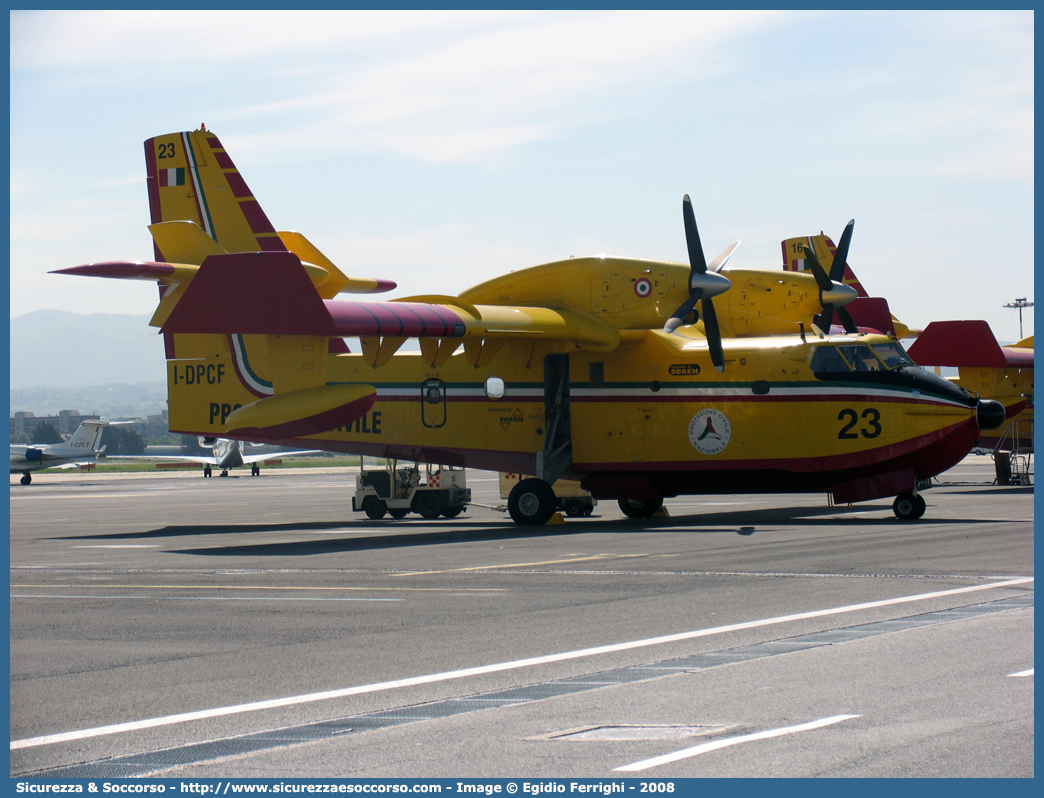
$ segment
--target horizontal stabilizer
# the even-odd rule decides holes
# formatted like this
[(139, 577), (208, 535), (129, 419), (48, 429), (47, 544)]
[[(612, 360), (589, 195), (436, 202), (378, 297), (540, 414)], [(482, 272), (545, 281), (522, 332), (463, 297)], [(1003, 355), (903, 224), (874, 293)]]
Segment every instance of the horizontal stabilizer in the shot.
[(189, 264), (200, 265), (209, 255), (226, 254), (225, 250), (198, 225), (193, 221), (183, 220), (164, 222), (150, 225), (149, 229), (153, 237), (155, 247), (166, 261)]
[(376, 389), (370, 385), (344, 384), (322, 386), (300, 390), (265, 398), (236, 409), (227, 417), (226, 430), (229, 435), (256, 440), (276, 440), (302, 437), (330, 431), (350, 424), (370, 410), (376, 398)]
[(333, 298), (338, 292), (360, 294), (381, 293), (393, 290), (398, 286), (394, 281), (377, 278), (369, 278), (349, 277), (345, 275), (303, 235), (294, 231), (280, 231), (279, 236), (286, 248), (295, 254), (306, 264), (314, 264), (325, 270), (329, 275), (329, 283), (320, 286), (320, 294), (325, 299)]
[(861, 331), (867, 329), (897, 337), (897, 335), (889, 309), (887, 300), (881, 297), (861, 297), (851, 301), (845, 306), (854, 323)]
[(924, 366), (1020, 368), (1033, 368), (1033, 350), (1003, 347), (998, 343), (987, 322), (979, 320), (939, 321), (930, 323), (908, 350), (910, 357), (918, 364)]

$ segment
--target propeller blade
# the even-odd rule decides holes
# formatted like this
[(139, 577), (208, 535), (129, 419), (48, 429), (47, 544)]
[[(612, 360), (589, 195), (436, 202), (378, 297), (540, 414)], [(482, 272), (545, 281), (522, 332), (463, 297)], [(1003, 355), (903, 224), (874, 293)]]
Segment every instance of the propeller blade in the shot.
[(673, 333), (675, 329), (683, 323), (685, 319), (694, 308), (696, 303), (703, 294), (703, 290), (697, 289), (687, 298), (666, 323), (663, 330), (668, 333)]
[(683, 199), (683, 215), (690, 265), (692, 272), (698, 274), (704, 274), (707, 270), (707, 265), (699, 235), (690, 198), (686, 193)]
[(828, 333), (832, 324), (834, 307), (831, 303), (823, 306), (822, 312), (813, 318), (813, 325)]
[(847, 257), (854, 227), (854, 218), (847, 223), (836, 249), (829, 276), (834, 282), (842, 283), (844, 278), (844, 271), (847, 264)]
[(805, 258), (821, 291), (830, 291), (833, 287), (833, 282), (822, 267), (814, 250), (811, 246), (805, 245), (803, 248), (805, 254)]
[(740, 242), (735, 243), (726, 248), (713, 262), (708, 270), (690, 198), (686, 193), (683, 199), (683, 218), (690, 264), (689, 296), (668, 320), (663, 329), (668, 333), (673, 333), (694, 309), (697, 301), (701, 300), (705, 331), (712, 362), (719, 373), (724, 371), (724, 359), (720, 331), (711, 297), (727, 291), (732, 283), (723, 275), (718, 273)]
[(851, 316), (845, 307), (841, 306), (836, 309), (837, 314), (843, 325), (847, 333), (852, 334), (857, 334), (859, 331)]
[(705, 329), (712, 362), (719, 373), (724, 372), (724, 357), (719, 328), (712, 300), (706, 297), (702, 302)]
[(718, 255), (707, 267), (708, 271), (716, 273), (720, 272), (731, 255), (741, 242), (737, 241), (729, 246)]

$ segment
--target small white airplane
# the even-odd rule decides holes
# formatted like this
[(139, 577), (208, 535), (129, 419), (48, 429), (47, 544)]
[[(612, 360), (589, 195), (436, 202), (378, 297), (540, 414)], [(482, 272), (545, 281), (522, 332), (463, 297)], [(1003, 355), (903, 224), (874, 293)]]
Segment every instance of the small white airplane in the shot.
[(223, 477), (227, 476), (230, 469), (250, 464), (252, 476), (260, 476), (259, 462), (276, 457), (300, 455), (317, 453), (321, 450), (268, 451), (261, 454), (244, 454), (244, 446), (261, 446), (265, 444), (252, 444), (221, 438), (199, 438), (200, 445), (213, 451), (213, 455), (169, 455), (165, 456), (145, 455), (123, 455), (104, 458), (108, 460), (154, 460), (203, 463), (203, 477), (211, 477), (213, 469), (220, 469)]
[(82, 423), (68, 441), (50, 444), (11, 444), (10, 461), (10, 473), (22, 473), (21, 485), (31, 484), (31, 472), (37, 470), (58, 467), (70, 468), (85, 463), (95, 462), (104, 449), (98, 446), (107, 422), (95, 421), (87, 421)]

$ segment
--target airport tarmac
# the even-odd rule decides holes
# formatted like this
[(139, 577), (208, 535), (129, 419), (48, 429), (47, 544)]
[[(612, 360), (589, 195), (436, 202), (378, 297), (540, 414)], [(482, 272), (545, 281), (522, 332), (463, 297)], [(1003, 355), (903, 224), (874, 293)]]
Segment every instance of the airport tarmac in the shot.
[(661, 779), (684, 777), (1028, 777), (1033, 775), (1033, 488), (994, 486), (991, 458), (972, 455), (925, 493), (928, 509), (920, 522), (898, 522), (888, 500), (831, 508), (822, 495), (703, 496), (668, 499), (669, 518), (627, 520), (613, 502), (601, 502), (592, 516), (538, 528), (516, 527), (502, 510), (495, 473), (468, 472), (475, 505), (456, 519), (372, 521), (350, 509), (355, 476), (347, 469), (274, 469), (203, 480), (197, 472), (119, 475), (38, 473), (29, 487), (11, 483), (11, 775), (23, 777), (565, 777)]

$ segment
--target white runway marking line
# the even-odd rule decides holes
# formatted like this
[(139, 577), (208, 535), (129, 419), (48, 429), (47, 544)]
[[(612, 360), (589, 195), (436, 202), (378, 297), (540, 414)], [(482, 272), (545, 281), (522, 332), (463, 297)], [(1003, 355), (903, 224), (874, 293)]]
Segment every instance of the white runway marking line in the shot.
[(1034, 577), (1024, 577), (999, 582), (869, 602), (764, 619), (596, 647), (395, 680), (391, 681), (189, 712), (105, 726), (11, 741), (9, 750), (15, 750), (213, 718), (335, 699), (512, 670), (705, 637), (728, 632), (771, 626), (798, 620), (825, 617), (870, 609), (1000, 588), (1012, 587), (1033, 582)]
[(668, 754), (652, 758), (620, 767), (614, 768), (614, 772), (637, 772), (692, 757), (723, 748), (748, 742), (772, 738), (820, 728), (851, 719), (861, 717), (861, 715), (838, 715), (802, 724), (713, 741)]
[[(239, 601), (264, 602), (325, 601), (360, 602), (405, 602), (407, 599), (393, 598), (360, 598), (338, 597), (246, 597), (224, 596), (218, 597), (196, 596), (149, 596), (150, 601)], [(63, 594), (37, 594), (31, 595), (11, 594), (10, 599), (54, 599), (103, 600), (133, 600), (140, 601), (143, 597), (138, 595), (124, 596), (118, 595), (98, 596)]]
[(1027, 670), (1010, 674), (1007, 675), (1010, 677), (1026, 677), (1034, 675), (1034, 669), (1032, 668)]

